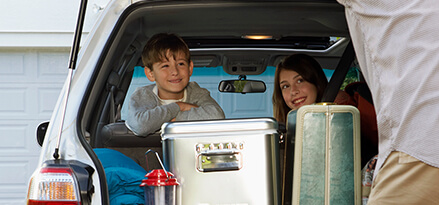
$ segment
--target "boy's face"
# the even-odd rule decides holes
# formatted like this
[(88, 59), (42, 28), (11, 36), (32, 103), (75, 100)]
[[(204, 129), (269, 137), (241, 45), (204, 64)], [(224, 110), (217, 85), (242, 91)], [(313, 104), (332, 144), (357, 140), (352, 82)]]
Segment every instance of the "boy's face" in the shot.
[(162, 59), (162, 62), (157, 62), (153, 64), (152, 69), (145, 67), (145, 73), (148, 79), (153, 82), (155, 81), (158, 89), (158, 94), (161, 99), (179, 99), (183, 98), (184, 93), (184, 89), (187, 85), (189, 83), (189, 79), (192, 74), (193, 68), (193, 62), (188, 62), (184, 55), (180, 52), (175, 55), (176, 59), (174, 59), (173, 54), (168, 51), (166, 55), (167, 59)]

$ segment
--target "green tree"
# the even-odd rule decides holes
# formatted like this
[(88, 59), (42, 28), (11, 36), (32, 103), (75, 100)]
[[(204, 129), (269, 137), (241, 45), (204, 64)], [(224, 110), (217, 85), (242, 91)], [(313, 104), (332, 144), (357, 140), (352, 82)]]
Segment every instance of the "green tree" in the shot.
[(359, 72), (357, 68), (358, 67), (351, 67), (348, 71), (341, 87), (340, 86), (340, 90), (344, 90), (347, 85), (351, 83), (360, 81), (359, 76)]

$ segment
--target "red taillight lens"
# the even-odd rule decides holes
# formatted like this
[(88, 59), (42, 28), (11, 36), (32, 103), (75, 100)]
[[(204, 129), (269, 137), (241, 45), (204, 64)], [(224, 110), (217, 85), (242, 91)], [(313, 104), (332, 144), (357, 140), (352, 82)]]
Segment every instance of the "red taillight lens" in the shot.
[(76, 205), (81, 204), (77, 202), (61, 201), (48, 201), (32, 200), (28, 200), (28, 205)]
[(39, 172), (36, 172), (30, 181), (27, 202), (28, 205), (71, 205), (69, 204), (79, 205), (81, 204), (80, 200), (78, 183), (73, 174), (72, 170), (70, 168), (44, 167), (46, 168), (41, 168)]

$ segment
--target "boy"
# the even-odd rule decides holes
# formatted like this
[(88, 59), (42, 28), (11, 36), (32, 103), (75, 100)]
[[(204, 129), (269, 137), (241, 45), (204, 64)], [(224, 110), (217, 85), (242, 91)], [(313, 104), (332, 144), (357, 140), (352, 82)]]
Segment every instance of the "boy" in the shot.
[(190, 53), (186, 44), (181, 38), (174, 34), (159, 33), (151, 37), (145, 46), (142, 55), (142, 59), (146, 76), (151, 81), (156, 83), (154, 84), (137, 88), (130, 98), (128, 113), (125, 125), (137, 135), (143, 136), (158, 131), (164, 122), (174, 121), (213, 119), (223, 119), (225, 116), (223, 111), (217, 103), (210, 95), (209, 91), (201, 87), (195, 82), (188, 82), (193, 70), (193, 63), (190, 59)]

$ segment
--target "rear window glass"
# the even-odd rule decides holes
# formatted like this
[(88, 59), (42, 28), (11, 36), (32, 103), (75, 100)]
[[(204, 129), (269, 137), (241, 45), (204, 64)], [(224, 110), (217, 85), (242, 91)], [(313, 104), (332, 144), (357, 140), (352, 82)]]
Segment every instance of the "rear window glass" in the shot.
[[(248, 75), (246, 79), (265, 81), (267, 90), (263, 93), (249, 93), (245, 94), (231, 93), (222, 93), (218, 91), (218, 85), (221, 80), (239, 79), (237, 78), (240, 76), (227, 74), (220, 65), (219, 67), (195, 67), (192, 75), (189, 81), (195, 81), (202, 87), (210, 91), (211, 96), (215, 99), (222, 108), (227, 118), (267, 117), (273, 117), (272, 104), (272, 98), (274, 79), (275, 67), (269, 66), (261, 75)], [(122, 108), (121, 115), (122, 120), (126, 119), (129, 98), (136, 88), (139, 87), (152, 84), (145, 76), (143, 67), (137, 66), (135, 68), (132, 81), (126, 96), (126, 99)], [(329, 81), (334, 72), (333, 70), (327, 69), (323, 69)], [(351, 82), (357, 75), (353, 69), (347, 74)]]

